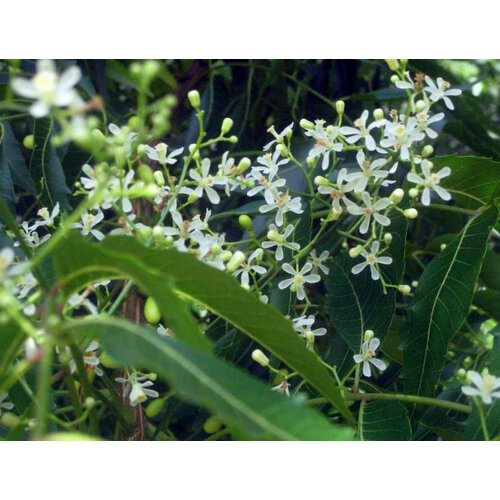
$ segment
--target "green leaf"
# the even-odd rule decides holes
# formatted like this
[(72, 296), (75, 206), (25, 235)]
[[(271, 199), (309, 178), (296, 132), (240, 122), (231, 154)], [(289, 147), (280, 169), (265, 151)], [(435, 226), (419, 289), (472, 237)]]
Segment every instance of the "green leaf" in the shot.
[(1, 136), (1, 128), (0, 131), (0, 195), (4, 201), (8, 206), (12, 208), (15, 204), (17, 200), (15, 192), (14, 185), (8, 165), (7, 156), (5, 152), (5, 148)]
[[(303, 377), (322, 394), (352, 423), (353, 418), (334, 380), (315, 355), (307, 349), (293, 328), (290, 320), (286, 319), (272, 306), (263, 304), (255, 295), (245, 291), (233, 277), (201, 262), (194, 255), (179, 252), (173, 249), (162, 250), (146, 248), (129, 236), (111, 236), (97, 244), (89, 244), (76, 232), (66, 238), (53, 255), (54, 265), (64, 279), (64, 289), (69, 292), (105, 277), (108, 270), (99, 268), (106, 258), (106, 265), (124, 263), (117, 271), (134, 273), (133, 279), (150, 291), (157, 301), (165, 317), (172, 317), (172, 307), (167, 300), (158, 300), (162, 292), (156, 289), (169, 278), (175, 291), (203, 305), (251, 337), (282, 360)], [(179, 321), (171, 327), (177, 332), (183, 322)], [(149, 285), (155, 283), (155, 293)]]
[[(483, 405), (484, 414), (486, 425), (490, 438), (495, 437), (495, 435), (500, 429), (500, 400), (494, 399), (492, 404), (488, 405)], [(485, 364), (491, 374), (500, 377), (500, 326), (498, 326), (491, 332), (494, 336), (494, 344), (493, 348), (488, 355)], [(465, 423), (464, 438), (468, 440), (484, 440), (484, 435), (481, 426), (478, 408), (474, 405), (473, 411)]]
[(34, 120), (34, 148), (31, 159), (30, 166), (30, 172), (37, 188), (42, 195), (42, 201), (46, 206), (53, 207), (58, 201), (62, 210), (68, 210), (71, 208), (67, 198), (70, 191), (67, 185), (63, 169), (54, 147), (51, 142), (51, 138), (53, 131), (53, 121), (49, 118), (43, 118)]
[(478, 290), (474, 295), (473, 303), (494, 319), (500, 322), (500, 291), (487, 289)]
[(480, 281), (487, 287), (494, 290), (500, 291), (500, 256), (492, 250), (488, 249), (484, 258), (482, 267), (480, 275)]
[[(394, 288), (388, 288), (385, 295), (381, 280), (373, 280), (368, 269), (357, 275), (352, 274), (351, 269), (358, 261), (349, 257), (348, 253), (344, 251), (334, 258), (330, 266), (330, 271), (325, 283), (328, 292), (327, 297), (327, 311), (336, 329), (354, 352), (359, 352), (362, 343), (364, 331), (371, 328), (379, 339), (383, 340), (391, 323), (395, 308), (396, 293)], [(399, 285), (404, 272), (404, 258), (407, 221), (398, 211), (394, 210), (390, 212), (391, 223), (390, 230), (393, 237), (388, 253), (393, 259), (393, 263), (389, 266), (381, 266), (381, 272), (386, 283)]]
[(138, 366), (154, 371), (169, 381), (175, 391), (188, 400), (204, 407), (220, 417), (237, 437), (259, 440), (347, 440), (352, 438), (351, 428), (332, 425), (320, 414), (310, 408), (301, 405), (295, 400), (272, 391), (269, 387), (229, 364), (172, 339), (162, 339), (151, 329), (138, 326), (126, 321), (109, 318), (74, 321), (64, 327), (75, 336), (96, 338), (115, 360), (130, 366)]
[(402, 375), (404, 379), (405, 393), (423, 396), (434, 396), (434, 390), (444, 365), (449, 343), (468, 315), (475, 285), (477, 281), (489, 234), (497, 219), (497, 208), (491, 207), (480, 215), (471, 218), (462, 231), (427, 267), (419, 280), (410, 309), (410, 328), (405, 348)]
[(362, 416), (360, 416), (360, 424), (359, 429), (360, 439), (366, 441), (407, 441), (411, 439), (412, 433), (407, 411), (401, 403), (394, 401), (373, 401), (364, 405)]
[(433, 159), (434, 169), (437, 170), (448, 165), (451, 169), (451, 175), (441, 180), (441, 184), (444, 188), (450, 191), (454, 200), (467, 208), (475, 209), (484, 206), (493, 198), (500, 195), (500, 163), (486, 158), (467, 156), (450, 155), (446, 156), (440, 156)]
[(3, 323), (0, 329), (0, 387), (5, 381), (5, 379), (9, 372), (12, 365), (16, 358), (18, 351), (22, 344), (25, 338), (24, 332), (20, 329), (18, 325), (11, 321), (6, 322), (8, 323)]

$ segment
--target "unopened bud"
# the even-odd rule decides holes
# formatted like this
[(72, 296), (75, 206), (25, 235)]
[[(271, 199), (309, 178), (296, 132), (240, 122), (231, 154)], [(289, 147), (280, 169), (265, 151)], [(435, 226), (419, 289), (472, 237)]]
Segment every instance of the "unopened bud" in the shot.
[(212, 416), (208, 418), (205, 422), (203, 426), (203, 430), (208, 434), (213, 434), (219, 430), (222, 427), (223, 423), (219, 416), (213, 415)]
[(224, 262), (226, 262), (231, 259), (232, 255), (233, 255), (231, 251), (227, 250), (224, 250), (220, 255), (220, 259)]
[(350, 249), (349, 251), (349, 255), (351, 258), (355, 258), (358, 257), (363, 250), (363, 246), (361, 245), (357, 245), (357, 246)]
[(154, 179), (156, 181), (157, 185), (161, 187), (165, 185), (165, 180), (162, 172), (158, 170), (153, 173)]
[(472, 358), (469, 356), (468, 356), (464, 359), (463, 364), (465, 368), (468, 368), (472, 363)]
[(409, 295), (411, 292), (411, 287), (408, 285), (400, 285), (399, 284), (398, 289), (403, 295)]
[(21, 423), (21, 421), (19, 417), (13, 413), (7, 412), (2, 415), (1, 420), (0, 420), (2, 424), (9, 428), (14, 428), (18, 427)]
[(84, 407), (87, 409), (91, 409), (95, 406), (96, 402), (94, 398), (92, 397), (86, 397), (84, 401)]
[(440, 246), (440, 250), (443, 251), (446, 249), (447, 245), (444, 243), (443, 242)]
[(390, 81), (394, 84), (400, 80), (398, 76), (396, 75), (392, 75)]
[(419, 190), (416, 188), (411, 188), (408, 192), (410, 197), (413, 198), (417, 198), (419, 194)]
[(318, 186), (328, 186), (329, 184), (329, 183), (328, 179), (322, 176), (316, 176), (314, 179), (314, 184)]
[(391, 243), (393, 238), (391, 233), (385, 233), (384, 236), (384, 241), (388, 246)]
[(238, 173), (242, 173), (248, 169), (251, 165), (251, 161), (249, 158), (245, 157), (243, 157), (239, 162), (236, 168), (236, 170)]
[(415, 105), (415, 109), (416, 113), (420, 113), (425, 110), (426, 106), (426, 105), (425, 101), (421, 100), (418, 100)]
[(163, 242), (165, 236), (163, 227), (157, 225), (153, 227), (152, 232), (154, 238), (157, 243)]
[(278, 242), (282, 242), (283, 240), (283, 236), (278, 233), (278, 232), (274, 230), (270, 230), (267, 234), (267, 238), (271, 241)]
[(32, 150), (34, 147), (34, 135), (32, 134), (28, 135), (26, 135), (23, 139), (23, 144), (26, 149), (28, 149)]
[(309, 344), (313, 344), (315, 340), (315, 336), (313, 332), (311, 330), (307, 330), (306, 333), (306, 339)]
[(337, 113), (341, 116), (344, 112), (345, 108), (345, 102), (340, 100), (338, 101), (336, 101), (335, 105)]
[(414, 288), (416, 288), (418, 285), (418, 281), (415, 280), (411, 282), (411, 286)]
[(413, 208), (409, 208), (409, 209), (404, 210), (404, 214), (406, 218), (410, 219), (414, 219), (418, 216), (418, 212), (417, 210)]
[(198, 91), (196, 90), (192, 90), (188, 92), (188, 98), (190, 103), (193, 108), (198, 109), (200, 105), (200, 96)]
[(301, 119), (299, 123), (300, 127), (304, 128), (305, 129), (312, 129), (314, 128), (314, 124), (310, 121), (306, 119)]
[(187, 200), (189, 204), (195, 203), (199, 198), (195, 193), (191, 193), (188, 197), (188, 200)]
[(231, 135), (233, 136), (230, 136), (228, 140), (229, 140), (230, 143), (234, 144), (238, 142), (238, 137), (235, 135)]
[(221, 127), (221, 134), (224, 135), (228, 133), (231, 129), (232, 128), (234, 123), (232, 119), (228, 117), (225, 117), (223, 121)]
[(398, 59), (385, 59), (386, 62), (389, 68), (393, 71), (397, 71), (399, 68), (400, 67)]
[(431, 145), (427, 145), (422, 149), (421, 154), (422, 158), (427, 158), (431, 156), (433, 154), (434, 150), (432, 146)]
[(374, 330), (366, 330), (364, 333), (364, 341), (367, 342), (371, 341), (374, 337), (375, 335), (373, 331)]
[(241, 226), (245, 229), (249, 231), (253, 231), (253, 224), (252, 219), (248, 216), (249, 215), (243, 214), (239, 216), (238, 221), (240, 225)]
[(140, 178), (147, 184), (153, 184), (156, 182), (153, 173), (152, 169), (147, 165), (142, 163), (137, 167), (137, 171)]
[(390, 200), (395, 204), (399, 203), (403, 198), (405, 193), (404, 194), (404, 190), (400, 188), (397, 188), (392, 192), (390, 196)]
[(316, 160), (314, 157), (308, 156), (307, 155), (306, 162), (309, 168), (313, 168), (314, 165)]
[(466, 370), (462, 368), (460, 368), (457, 372), (457, 377), (460, 381), (464, 381), (466, 378), (466, 374), (467, 376)]
[(257, 349), (252, 352), (252, 359), (256, 362), (260, 364), (261, 366), (266, 367), (269, 365), (269, 359), (261, 350)]
[(147, 406), (145, 411), (146, 415), (150, 418), (153, 418), (157, 416), (162, 410), (165, 403), (165, 398), (159, 398), (151, 401)]
[(242, 251), (238, 251), (233, 254), (233, 255), (227, 265), (226, 268), (228, 271), (233, 272), (245, 261), (245, 255)]
[(373, 111), (373, 115), (374, 119), (378, 121), (378, 120), (382, 120), (384, 117), (384, 111), (380, 108), (378, 108)]

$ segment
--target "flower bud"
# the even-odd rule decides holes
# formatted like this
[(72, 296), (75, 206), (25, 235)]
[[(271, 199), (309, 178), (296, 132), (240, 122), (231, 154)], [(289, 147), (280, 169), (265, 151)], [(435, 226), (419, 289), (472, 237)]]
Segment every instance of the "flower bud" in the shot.
[(375, 335), (373, 331), (369, 329), (364, 332), (364, 342), (368, 342), (372, 340), (373, 339)]
[(411, 282), (411, 286), (414, 288), (416, 288), (418, 285), (418, 281), (415, 280)]
[(157, 185), (161, 187), (165, 185), (165, 180), (162, 172), (158, 170), (153, 173), (154, 179), (155, 180)]
[(373, 111), (373, 115), (374, 119), (378, 121), (378, 120), (382, 120), (384, 117), (384, 111), (380, 108), (378, 108)]
[(469, 356), (468, 356), (464, 359), (463, 363), (463, 365), (466, 369), (467, 368), (472, 365), (472, 358)]
[(221, 134), (224, 135), (228, 133), (231, 129), (232, 128), (234, 123), (232, 119), (228, 117), (225, 117), (223, 121), (221, 127)]
[(313, 168), (314, 165), (316, 160), (314, 157), (308, 156), (307, 155), (306, 162), (309, 168)]
[(152, 229), (150, 226), (142, 225), (138, 227), (137, 226), (137, 230), (140, 235), (145, 238), (149, 238), (152, 234)]
[(396, 75), (392, 75), (390, 79), (393, 84), (394, 84), (400, 80), (398, 76)]
[(422, 158), (427, 158), (431, 156), (433, 154), (434, 150), (432, 146), (430, 145), (426, 145), (422, 150), (421, 154)]
[(158, 305), (152, 297), (148, 297), (145, 302), (144, 309), (144, 316), (147, 322), (151, 324), (158, 324), (161, 319), (162, 315)]
[(152, 232), (154, 238), (156, 242), (160, 243), (164, 241), (164, 236), (165, 238), (164, 232), (164, 228), (158, 225), (153, 227)]
[(28, 149), (32, 150), (34, 147), (34, 135), (32, 134), (28, 135), (26, 135), (23, 139), (23, 146), (27, 149)]
[(299, 123), (300, 127), (304, 128), (305, 129), (312, 129), (314, 128), (314, 124), (310, 121), (306, 119), (301, 119)]
[(409, 219), (414, 219), (418, 216), (418, 212), (417, 210), (413, 208), (409, 208), (409, 209), (404, 210), (404, 216)]
[(215, 256), (221, 253), (222, 249), (220, 245), (216, 244), (213, 244), (210, 249), (210, 253), (214, 256)]
[(87, 409), (92, 409), (94, 406), (95, 408), (96, 401), (93, 397), (86, 397), (84, 401), (84, 407)]
[(283, 236), (278, 233), (277, 231), (271, 230), (267, 232), (267, 238), (271, 241), (277, 242), (280, 243), (284, 240)]
[(208, 434), (213, 434), (219, 430), (223, 425), (223, 423), (219, 416), (213, 415), (212, 416), (208, 418), (205, 422), (203, 426), (203, 430)]
[(384, 241), (388, 246), (391, 243), (393, 238), (391, 233), (385, 233), (384, 236)]
[(329, 220), (337, 221), (344, 211), (341, 210), (336, 210), (333, 206), (328, 216)]
[(227, 262), (232, 256), (232, 252), (228, 250), (226, 250), (221, 253), (220, 258), (223, 262)]
[(426, 159), (425, 158), (422, 162), (421, 166), (425, 168), (432, 169), (433, 167), (433, 163), (430, 161)]
[(139, 156), (143, 156), (147, 151), (147, 145), (145, 144), (139, 144), (137, 147), (137, 152)]
[(198, 91), (196, 90), (192, 90), (188, 92), (188, 98), (190, 103), (193, 108), (198, 109), (200, 105), (200, 96)]
[(19, 417), (13, 413), (7, 412), (2, 415), (0, 422), (5, 426), (12, 429), (18, 427), (21, 423), (21, 421)]
[(233, 135), (229, 137), (229, 142), (233, 144), (237, 143), (238, 141), (238, 137), (235, 135)]
[(357, 245), (357, 246), (350, 249), (349, 251), (349, 255), (351, 258), (355, 258), (358, 257), (363, 250), (363, 246), (361, 245)]
[(444, 243), (443, 242), (440, 246), (440, 251), (444, 251), (446, 249), (447, 245)]
[(137, 170), (139, 177), (147, 184), (155, 184), (155, 177), (154, 177), (152, 169), (147, 165), (142, 163), (138, 166)]
[(187, 200), (189, 204), (192, 204), (196, 202), (199, 198), (194, 192), (188, 196), (188, 200)]
[(239, 216), (238, 221), (240, 225), (242, 227), (250, 232), (253, 231), (253, 224), (252, 220), (248, 215), (244, 214), (243, 214)]
[(315, 340), (315, 338), (314, 334), (311, 330), (307, 330), (306, 333), (306, 339), (309, 344), (313, 344)]
[(137, 131), (139, 128), (140, 124), (140, 120), (138, 116), (133, 116), (131, 117), (130, 117), (127, 123), (131, 130)]
[(255, 349), (252, 353), (252, 359), (256, 362), (260, 364), (261, 366), (266, 367), (269, 365), (269, 359), (261, 350), (257, 349)]
[(400, 285), (399, 284), (398, 289), (403, 295), (409, 295), (411, 292), (411, 287), (408, 285)]
[(248, 169), (251, 165), (251, 160), (247, 157), (243, 157), (239, 162), (237, 165), (236, 170), (238, 173), (242, 173)]
[(418, 100), (415, 105), (415, 109), (416, 113), (420, 113), (425, 110), (426, 106), (426, 105), (425, 101), (421, 100)]
[(335, 105), (337, 113), (341, 116), (344, 112), (345, 108), (345, 102), (340, 100), (338, 101), (336, 101)]
[(390, 200), (395, 204), (397, 204), (403, 199), (404, 195), (405, 194), (403, 189), (399, 188), (397, 188), (392, 192), (390, 196)]
[(466, 378), (466, 370), (462, 368), (460, 368), (457, 372), (457, 377), (460, 381), (464, 381)]
[(419, 190), (416, 188), (411, 188), (408, 192), (410, 197), (413, 198), (417, 198), (419, 194)]
[(389, 68), (393, 71), (397, 71), (399, 68), (400, 67), (398, 59), (385, 59), (386, 62)]
[(328, 179), (322, 176), (316, 176), (314, 179), (314, 184), (318, 186), (328, 186), (329, 184), (329, 183)]
[(162, 410), (165, 403), (165, 398), (159, 398), (157, 399), (153, 399), (147, 406), (145, 410), (145, 412), (148, 418), (153, 418), (157, 416)]
[(228, 271), (233, 272), (245, 261), (245, 255), (244, 253), (240, 251), (236, 251), (232, 256), (227, 265), (226, 268)]

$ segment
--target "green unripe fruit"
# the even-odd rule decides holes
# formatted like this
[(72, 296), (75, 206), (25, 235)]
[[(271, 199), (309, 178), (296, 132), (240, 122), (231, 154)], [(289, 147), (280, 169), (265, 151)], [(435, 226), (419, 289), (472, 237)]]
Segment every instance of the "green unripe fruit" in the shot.
[(23, 140), (23, 144), (26, 149), (28, 149), (32, 150), (34, 147), (34, 137), (31, 133), (30, 135), (25, 136)]
[(101, 352), (100, 360), (102, 365), (107, 368), (114, 369), (119, 368), (121, 365), (114, 360), (106, 351)]
[(231, 118), (227, 117), (225, 117), (222, 123), (221, 130), (222, 135), (224, 135), (228, 133), (231, 129), (233, 125), (233, 121)]
[(251, 219), (248, 215), (243, 214), (239, 216), (238, 221), (241, 226), (249, 231), (253, 231), (253, 223)]
[(152, 418), (156, 417), (162, 410), (165, 402), (165, 398), (159, 398), (151, 401), (147, 406), (145, 412), (147, 416), (147, 417)]
[(216, 432), (222, 427), (223, 423), (221, 419), (217, 416), (215, 415), (210, 416), (205, 422), (203, 426), (203, 430), (208, 434), (213, 434)]
[(155, 178), (152, 170), (148, 165), (144, 164), (140, 164), (137, 169), (138, 174), (141, 179), (147, 184), (156, 184)]
[(144, 309), (144, 316), (147, 322), (151, 324), (158, 324), (161, 319), (162, 315), (158, 305), (152, 297), (148, 297), (145, 302)]

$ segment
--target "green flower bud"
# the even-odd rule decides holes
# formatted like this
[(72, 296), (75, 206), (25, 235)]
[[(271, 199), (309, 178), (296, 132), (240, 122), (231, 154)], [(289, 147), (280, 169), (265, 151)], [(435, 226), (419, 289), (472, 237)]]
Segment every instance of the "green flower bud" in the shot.
[(152, 234), (152, 228), (149, 226), (144, 226), (139, 226), (137, 229), (138, 233), (144, 238), (149, 238)]
[(223, 423), (219, 416), (213, 415), (212, 416), (208, 418), (205, 422), (203, 426), (203, 430), (208, 434), (213, 434), (219, 430), (223, 425)]
[(127, 161), (127, 154), (123, 147), (115, 147), (114, 152), (115, 159), (116, 163), (120, 168), (124, 167)]
[(385, 233), (384, 236), (384, 242), (388, 245), (390, 245), (392, 241), (393, 238), (391, 233)]
[(385, 59), (386, 62), (389, 68), (393, 71), (397, 71), (399, 68), (400, 67), (398, 59)]
[(224, 119), (222, 123), (221, 130), (221, 134), (224, 135), (228, 133), (231, 129), (232, 128), (234, 123), (232, 119), (228, 117), (224, 118)]
[(267, 238), (271, 241), (281, 243), (284, 241), (284, 237), (277, 232), (273, 230), (269, 230), (267, 234)]
[(411, 287), (408, 285), (400, 285), (399, 284), (398, 289), (403, 295), (409, 295), (411, 292)]
[(162, 172), (158, 170), (153, 173), (154, 179), (155, 180), (157, 185), (161, 187), (163, 187), (165, 184), (165, 180)]
[(161, 319), (162, 315), (158, 305), (152, 297), (148, 297), (145, 302), (144, 309), (144, 316), (147, 322), (151, 324), (158, 324)]
[(446, 249), (447, 245), (445, 243), (441, 243), (443, 244), (440, 244), (440, 251), (444, 251)]
[(228, 271), (233, 272), (245, 261), (245, 255), (244, 253), (240, 251), (236, 251), (232, 256), (227, 265), (226, 268)]
[(380, 108), (378, 108), (373, 111), (373, 116), (375, 120), (382, 120), (384, 117), (384, 111)]
[(140, 178), (147, 184), (154, 184), (156, 183), (154, 175), (152, 169), (147, 165), (142, 163), (137, 167), (137, 171)]
[(364, 332), (364, 342), (369, 342), (373, 339), (375, 335), (373, 331), (369, 329)]
[(261, 366), (266, 367), (269, 365), (269, 359), (261, 350), (257, 349), (252, 352), (252, 359), (256, 362), (260, 364)]
[(409, 209), (404, 210), (404, 216), (409, 219), (414, 219), (418, 216), (418, 212), (417, 210), (413, 208), (409, 208)]
[(195, 193), (191, 193), (188, 197), (188, 200), (187, 200), (189, 204), (195, 203), (199, 198)]
[(95, 408), (96, 401), (93, 397), (86, 397), (84, 401), (84, 407), (87, 409), (92, 409), (94, 406)]
[(235, 135), (233, 135), (229, 137), (229, 142), (233, 144), (236, 144), (238, 141), (238, 137)]
[(430, 145), (426, 145), (422, 150), (421, 155), (423, 158), (427, 158), (431, 156), (433, 154), (434, 150), (432, 146)]
[(419, 194), (419, 190), (416, 188), (411, 188), (408, 192), (410, 197), (413, 198), (417, 198)]
[(415, 105), (415, 109), (416, 113), (421, 113), (426, 107), (426, 105), (425, 101), (421, 100), (418, 100)]
[(466, 375), (466, 370), (462, 368), (460, 368), (457, 372), (457, 378), (462, 381), (465, 380), (467, 373)]
[(472, 365), (473, 360), (472, 359), (470, 356), (468, 356), (464, 359), (463, 364), (463, 365), (466, 369), (467, 368)]
[(32, 134), (28, 135), (26, 135), (23, 139), (23, 144), (26, 149), (28, 149), (32, 150), (34, 147), (34, 135)]
[(21, 421), (19, 417), (13, 413), (7, 412), (2, 415), (1, 420), (0, 420), (2, 424), (9, 428), (15, 428), (21, 425)]
[(137, 152), (139, 156), (143, 156), (147, 151), (147, 145), (143, 144), (139, 144), (137, 147)]
[(132, 116), (128, 121), (127, 123), (131, 130), (136, 131), (139, 129), (141, 122), (141, 121), (138, 116)]
[(236, 169), (237, 173), (242, 173), (248, 169), (251, 165), (251, 161), (249, 158), (245, 157), (243, 157), (238, 163)]
[(308, 166), (308, 167), (312, 169), (314, 166), (316, 159), (314, 157), (308, 156), (307, 155), (306, 162)]
[(148, 60), (144, 62), (143, 67), (143, 74), (149, 79), (153, 79), (160, 70), (161, 68), (159, 62), (155, 60)]
[(314, 179), (314, 184), (318, 186), (328, 186), (329, 184), (329, 183), (328, 179), (322, 176), (316, 176)]
[(200, 96), (198, 91), (196, 90), (192, 90), (188, 92), (188, 98), (190, 103), (193, 108), (198, 109), (200, 105)]
[(253, 231), (253, 224), (252, 219), (248, 216), (249, 215), (243, 214), (239, 216), (238, 221), (240, 225), (241, 226), (245, 229), (249, 231)]
[(211, 247), (210, 251), (213, 256), (215, 256), (221, 253), (222, 249), (220, 245), (216, 244), (213, 244)]
[(397, 188), (392, 192), (390, 196), (390, 200), (395, 204), (397, 204), (403, 199), (404, 195), (405, 194), (403, 189), (399, 188)]
[(311, 330), (307, 330), (306, 333), (306, 339), (309, 344), (313, 344), (315, 340), (315, 338), (314, 334)]
[(232, 252), (228, 250), (226, 250), (221, 253), (220, 257), (223, 262), (226, 262), (231, 259), (232, 255)]
[(337, 113), (341, 116), (344, 112), (345, 108), (345, 102), (340, 100), (338, 101), (336, 101), (335, 105)]
[(418, 285), (418, 281), (415, 280), (411, 282), (411, 286), (414, 288), (416, 288)]
[(152, 233), (154, 238), (157, 243), (162, 243), (165, 239), (164, 228), (160, 226), (157, 225), (152, 228)]
[(363, 249), (363, 246), (361, 245), (357, 245), (357, 246), (350, 249), (349, 251), (349, 255), (351, 258), (355, 258), (358, 257)]
[(156, 398), (158, 399), (153, 399), (147, 406), (145, 410), (145, 412), (148, 418), (153, 418), (157, 416), (162, 410), (164, 406), (166, 399), (164, 398)]
[(400, 80), (400, 78), (396, 75), (392, 75), (390, 79), (393, 84), (394, 84)]
[(301, 119), (299, 123), (300, 127), (304, 128), (305, 129), (312, 129), (314, 128), (314, 124), (310, 121), (306, 119)]

